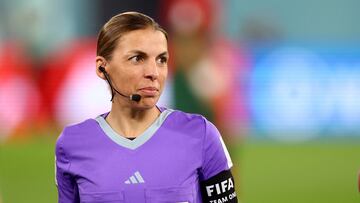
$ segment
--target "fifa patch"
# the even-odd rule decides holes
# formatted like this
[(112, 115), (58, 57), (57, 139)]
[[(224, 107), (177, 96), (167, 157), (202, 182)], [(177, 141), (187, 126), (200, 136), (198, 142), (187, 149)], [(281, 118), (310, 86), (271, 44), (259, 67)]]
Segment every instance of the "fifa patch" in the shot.
[(233, 177), (230, 170), (225, 170), (227, 171), (223, 171), (207, 180), (201, 182), (201, 190), (202, 194), (203, 202), (210, 203), (236, 203), (238, 202), (237, 197), (235, 190), (234, 178)]

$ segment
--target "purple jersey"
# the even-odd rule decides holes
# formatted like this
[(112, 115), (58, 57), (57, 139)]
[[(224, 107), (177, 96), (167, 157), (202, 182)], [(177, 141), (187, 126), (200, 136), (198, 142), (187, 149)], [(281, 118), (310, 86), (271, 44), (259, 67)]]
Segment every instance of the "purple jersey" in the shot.
[(58, 139), (56, 146), (56, 176), (59, 198), (59, 202), (63, 203), (76, 202), (124, 202), (128, 203), (155, 202), (180, 202), (201, 203), (201, 197), (199, 182), (208, 179), (217, 174), (232, 167), (232, 163), (226, 148), (218, 131), (214, 125), (201, 116), (168, 109), (161, 109), (161, 114), (149, 128), (134, 140), (130, 140), (116, 133), (105, 120), (106, 114), (99, 116), (95, 119), (89, 119), (79, 124), (66, 127)]

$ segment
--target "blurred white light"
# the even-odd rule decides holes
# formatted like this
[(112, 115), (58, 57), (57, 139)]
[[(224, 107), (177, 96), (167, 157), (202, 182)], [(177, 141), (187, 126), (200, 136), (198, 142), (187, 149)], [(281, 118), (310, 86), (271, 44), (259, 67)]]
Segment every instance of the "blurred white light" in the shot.
[(96, 74), (95, 57), (93, 51), (93, 49), (78, 59), (77, 63), (74, 63), (71, 69), (70, 74), (60, 90), (56, 104), (56, 109), (57, 119), (64, 125), (76, 122), (80, 122), (87, 118), (94, 118), (98, 115), (105, 112), (110, 111), (111, 105), (110, 99), (111, 97), (106, 82), (99, 78)]
[(168, 77), (166, 81), (164, 89), (161, 96), (158, 101), (157, 106), (161, 107), (172, 108), (174, 107), (173, 96), (173, 81), (171, 77)]
[(30, 118), (31, 114), (35, 113), (38, 109), (39, 105), (39, 93), (34, 84), (26, 77), (20, 75), (1, 81), (0, 86), (0, 140), (5, 138), (11, 135), (12, 131), (17, 127), (23, 122)]

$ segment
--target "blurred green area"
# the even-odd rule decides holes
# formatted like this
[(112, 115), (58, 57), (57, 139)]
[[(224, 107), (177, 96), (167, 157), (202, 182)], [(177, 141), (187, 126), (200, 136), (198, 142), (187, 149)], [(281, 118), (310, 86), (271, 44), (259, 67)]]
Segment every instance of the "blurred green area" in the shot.
[(0, 194), (2, 195), (3, 203), (44, 203), (55, 202), (57, 201), (57, 197), (54, 173), (55, 173), (54, 162), (54, 155), (55, 139), (35, 138), (37, 139), (9, 143), (0, 145)]
[(249, 142), (243, 145), (240, 153), (241, 155), (237, 160), (240, 164), (240, 183), (242, 194), (242, 201), (248, 203), (343, 203), (360, 202), (360, 195), (357, 188), (357, 175), (360, 168), (360, 140), (344, 139), (328, 139), (326, 140), (317, 140), (308, 142), (288, 144), (273, 142)]
[[(357, 174), (360, 168), (360, 140), (342, 139), (330, 139), (296, 143), (281, 143), (273, 141), (256, 141), (250, 140), (228, 146), (234, 163), (234, 170), (239, 196), (243, 203), (311, 203), (351, 203), (360, 202), (360, 195), (357, 189)], [(0, 145), (0, 191), (4, 203), (45, 203), (57, 201), (56, 187), (54, 181), (54, 139), (37, 138), (28, 142), (20, 143), (11, 143)]]

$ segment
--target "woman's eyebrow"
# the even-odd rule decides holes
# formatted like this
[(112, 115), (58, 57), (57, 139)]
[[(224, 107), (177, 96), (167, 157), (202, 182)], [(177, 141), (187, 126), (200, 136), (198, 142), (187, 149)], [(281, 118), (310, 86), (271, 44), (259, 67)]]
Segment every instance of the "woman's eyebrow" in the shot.
[(144, 55), (148, 55), (146, 53), (140, 50), (132, 50), (127, 53), (129, 54), (133, 54)]
[[(143, 56), (147, 56), (148, 54), (140, 50), (131, 50), (130, 52), (129, 50), (127, 54), (129, 55), (134, 54)], [(161, 53), (156, 57), (161, 57), (165, 56), (167, 57), (169, 55), (168, 52), (169, 51), (165, 51)]]
[(158, 55), (158, 57), (167, 56), (168, 56), (168, 52), (166, 51), (162, 52), (162, 53)]

